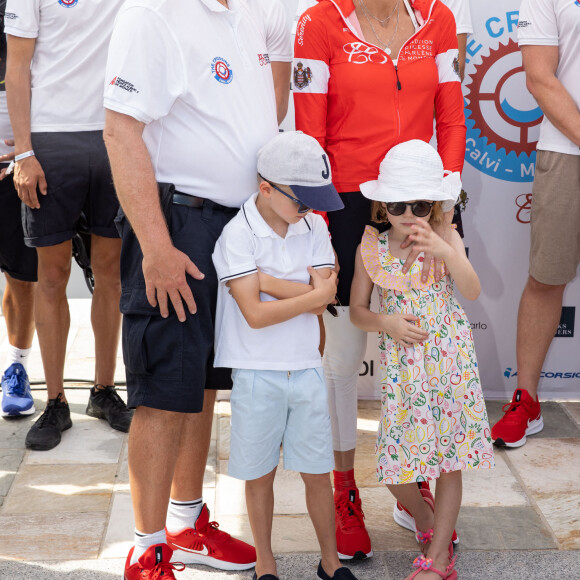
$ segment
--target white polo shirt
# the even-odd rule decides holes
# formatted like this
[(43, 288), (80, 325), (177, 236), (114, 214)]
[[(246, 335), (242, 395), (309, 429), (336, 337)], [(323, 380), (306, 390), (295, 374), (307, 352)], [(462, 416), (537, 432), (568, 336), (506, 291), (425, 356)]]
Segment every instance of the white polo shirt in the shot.
[(440, 0), (450, 8), (456, 20), (456, 30), (457, 34), (469, 34), (473, 33), (473, 28), (471, 19), (470, 0)]
[(158, 181), (173, 183), (179, 192), (206, 198), (229, 207), (239, 207), (256, 189), (256, 153), (278, 130), (271, 61), (292, 61), (290, 36), (286, 27), (284, 8), (279, 0), (229, 0), (229, 10), (216, 0), (127, 0), (117, 19), (109, 51), (104, 107), (130, 116), (147, 124), (144, 135)]
[(31, 132), (69, 132), (100, 130), (104, 128), (103, 87), (107, 49), (115, 17), (124, 0), (8, 0), (5, 17), (5, 30), (8, 35), (37, 40), (31, 65)]
[[(573, 0), (523, 0), (519, 11), (518, 35), (519, 45), (559, 46), (559, 60), (556, 75), (576, 104), (580, 109), (580, 2)], [(565, 136), (544, 116), (540, 131), (540, 137), (538, 142), (537, 149), (575, 155), (580, 155), (580, 148)]]
[[(216, 314), (215, 367), (289, 371), (318, 367), (322, 364), (318, 349), (320, 337), (317, 315), (305, 313), (287, 321), (260, 329), (251, 329), (225, 283), (230, 280), (256, 273), (259, 269), (263, 272), (278, 278), (308, 284), (310, 279), (307, 267), (322, 268), (333, 268), (335, 259), (326, 225), (321, 215), (309, 214), (296, 224), (289, 225), (286, 237), (282, 238), (272, 230), (259, 213), (255, 202), (257, 193), (242, 206), (240, 211), (224, 229), (216, 245), (212, 258), (220, 281)], [(270, 301), (276, 299), (262, 292), (261, 301)]]

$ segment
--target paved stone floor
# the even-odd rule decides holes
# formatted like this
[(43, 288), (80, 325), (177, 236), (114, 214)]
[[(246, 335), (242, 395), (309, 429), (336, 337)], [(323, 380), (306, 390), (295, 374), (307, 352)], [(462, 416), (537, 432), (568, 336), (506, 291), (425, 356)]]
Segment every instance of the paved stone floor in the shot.
[[(127, 472), (127, 436), (84, 414), (88, 394), (87, 385), (79, 379), (90, 379), (94, 360), (87, 300), (72, 300), (71, 317), (75, 324), (70, 333), (65, 376), (77, 381), (67, 382), (67, 394), (73, 414), (73, 428), (63, 434), (63, 441), (56, 449), (46, 452), (25, 451), (25, 433), (43, 407), (44, 387), (40, 383), (34, 393), (37, 409), (35, 417), (0, 421), (0, 579), (110, 579), (122, 576), (123, 562), (132, 541), (133, 523)], [(520, 449), (496, 452), (497, 469), (464, 474), (464, 501), (457, 528), (460, 540), (458, 567), (460, 579), (507, 578), (533, 580), (547, 577), (580, 579), (580, 403), (544, 403), (543, 408), (545, 429)], [(377, 401), (360, 401), (359, 406), (356, 472), (375, 558), (355, 565), (355, 573), (359, 579), (404, 579), (417, 550), (413, 536), (392, 521), (393, 498), (375, 479), (373, 446), (380, 409)], [(280, 558), (280, 574), (285, 578), (315, 578), (317, 541), (306, 513), (302, 482), (297, 474), (280, 470), (275, 485), (274, 549)], [(229, 403), (224, 399), (216, 405), (211, 449), (206, 471), (204, 498), (222, 529), (251, 542), (242, 483), (226, 475), (229, 450)], [(251, 577), (251, 572), (226, 573), (191, 567), (177, 578), (215, 580)], [(39, 349), (35, 343), (29, 372), (32, 379), (43, 380)], [(491, 422), (500, 417), (502, 401), (487, 401)], [(4, 321), (0, 317), (0, 361), (7, 347)], [(123, 381), (122, 363), (119, 357), (118, 379)]]

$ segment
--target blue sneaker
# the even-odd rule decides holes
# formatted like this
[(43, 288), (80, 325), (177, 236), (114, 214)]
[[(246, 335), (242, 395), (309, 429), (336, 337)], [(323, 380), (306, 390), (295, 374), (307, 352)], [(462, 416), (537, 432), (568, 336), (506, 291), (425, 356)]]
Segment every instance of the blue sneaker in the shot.
[(4, 417), (12, 417), (30, 415), (35, 414), (35, 409), (33, 399), (31, 393), (29, 380), (25, 369), (21, 363), (12, 363), (5, 372), (1, 380), (2, 396), (1, 415)]

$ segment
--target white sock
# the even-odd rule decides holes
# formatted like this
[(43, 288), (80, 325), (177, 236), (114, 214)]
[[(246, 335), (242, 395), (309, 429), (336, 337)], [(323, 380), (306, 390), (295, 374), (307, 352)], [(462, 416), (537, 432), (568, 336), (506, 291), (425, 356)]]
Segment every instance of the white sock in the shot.
[(20, 349), (14, 346), (9, 345), (7, 360), (6, 368), (8, 368), (11, 364), (15, 363), (19, 363), (23, 365), (26, 371), (27, 370), (28, 358), (32, 349), (31, 348), (25, 349)]
[(166, 543), (166, 534), (164, 529), (152, 534), (145, 534), (135, 529), (135, 546), (130, 565), (135, 564), (138, 560), (147, 550), (151, 546)]
[(167, 514), (166, 525), (167, 530), (172, 534), (176, 534), (188, 528), (193, 528), (203, 506), (203, 497), (196, 500), (184, 501), (170, 500)]

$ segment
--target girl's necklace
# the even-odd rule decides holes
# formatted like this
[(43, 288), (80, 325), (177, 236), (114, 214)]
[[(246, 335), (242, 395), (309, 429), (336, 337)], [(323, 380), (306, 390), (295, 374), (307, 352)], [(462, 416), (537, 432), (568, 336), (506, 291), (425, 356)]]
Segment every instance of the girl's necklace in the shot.
[(365, 4), (364, 0), (360, 0), (360, 4), (364, 11), (366, 17), (371, 16), (374, 20), (378, 21), (382, 25), (388, 22), (398, 8), (399, 2), (397, 2), (391, 13), (384, 19), (380, 19), (370, 11)]
[(369, 17), (366, 7), (363, 0), (361, 0), (359, 4), (361, 6), (364, 15), (370, 27), (373, 34), (378, 42), (379, 46), (383, 45), (383, 49), (389, 56), (391, 53), (390, 44), (392, 43), (397, 33), (399, 24), (399, 14), (400, 0), (397, 1), (396, 8), (397, 15), (394, 33), (388, 43), (386, 43), (382, 40), (381, 40), (373, 26), (372, 22)]

